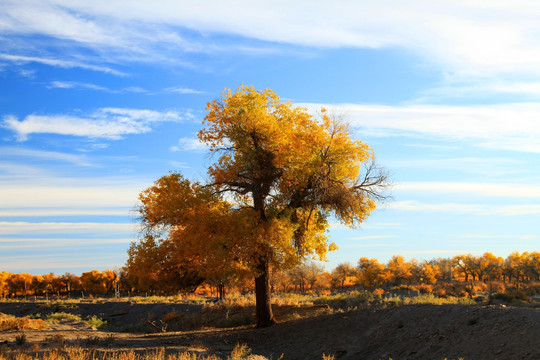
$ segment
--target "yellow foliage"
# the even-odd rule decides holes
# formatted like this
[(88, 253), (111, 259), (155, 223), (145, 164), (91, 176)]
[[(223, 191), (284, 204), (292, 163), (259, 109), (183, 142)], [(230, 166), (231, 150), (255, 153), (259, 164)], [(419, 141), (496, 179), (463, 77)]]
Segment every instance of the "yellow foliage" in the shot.
[(155, 248), (171, 259), (168, 263), (174, 268), (176, 262), (184, 269), (195, 270), (201, 277), (213, 279), (254, 276), (259, 289), (266, 288), (269, 268), (280, 269), (292, 268), (308, 258), (326, 259), (327, 252), (337, 249), (336, 245), (328, 242), (327, 231), (329, 225), (328, 218), (331, 214), (339, 221), (350, 226), (360, 224), (375, 208), (375, 200), (380, 198), (379, 191), (387, 177), (373, 165), (373, 151), (368, 145), (352, 138), (346, 123), (322, 109), (318, 119), (304, 109), (283, 101), (271, 90), (258, 91), (248, 86), (241, 86), (233, 93), (227, 89), (221, 98), (208, 103), (204, 126), (197, 136), (215, 153), (217, 161), (208, 168), (209, 184), (193, 183), (174, 173), (158, 179), (154, 185), (140, 194), (140, 211), (145, 227), (154, 235), (161, 232), (165, 236)]

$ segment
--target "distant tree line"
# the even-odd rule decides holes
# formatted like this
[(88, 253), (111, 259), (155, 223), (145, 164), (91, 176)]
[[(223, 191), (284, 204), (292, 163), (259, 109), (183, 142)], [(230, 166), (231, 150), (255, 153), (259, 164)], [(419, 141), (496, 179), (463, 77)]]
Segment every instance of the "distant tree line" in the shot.
[[(403, 256), (395, 255), (385, 264), (375, 259), (364, 257), (360, 258), (356, 266), (346, 263), (340, 264), (328, 272), (321, 263), (309, 261), (289, 270), (280, 269), (271, 272), (270, 284), (273, 293), (285, 293), (289, 292), (306, 293), (315, 292), (320, 293), (345, 290), (354, 287), (372, 290), (393, 288), (402, 286), (419, 285), (426, 289), (436, 284), (449, 283), (501, 282), (518, 287), (524, 283), (540, 282), (540, 252), (514, 252), (504, 259), (487, 252), (480, 256), (468, 255), (459, 255), (449, 258), (440, 258), (420, 262), (414, 259), (406, 261)], [(68, 296), (75, 297), (127, 295), (168, 295), (204, 289), (203, 294), (224, 297), (226, 289), (248, 294), (254, 290), (253, 280), (248, 277), (213, 278), (203, 279), (195, 273), (182, 273), (182, 267), (175, 267), (169, 261), (168, 268), (160, 268), (160, 262), (155, 258), (145, 263), (129, 262), (120, 270), (94, 270), (77, 275), (68, 273), (58, 276), (52, 273), (43, 275), (33, 275), (26, 273), (18, 273), (0, 272), (0, 297)]]
[(38, 296), (42, 297), (57, 296), (69, 296), (75, 297), (114, 294), (120, 280), (119, 271), (109, 269), (104, 271), (94, 270), (88, 272), (84, 272), (79, 276), (68, 272), (62, 275), (56, 275), (53, 273), (42, 275), (32, 275), (28, 273), (18, 273), (0, 272), (0, 298), (13, 297), (19, 297)]

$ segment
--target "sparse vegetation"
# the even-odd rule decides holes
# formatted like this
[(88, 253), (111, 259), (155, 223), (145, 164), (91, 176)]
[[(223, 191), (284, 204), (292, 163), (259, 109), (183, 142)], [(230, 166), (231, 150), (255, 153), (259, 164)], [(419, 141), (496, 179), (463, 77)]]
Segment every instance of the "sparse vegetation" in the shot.
[(74, 314), (62, 312), (58, 312), (47, 315), (46, 320), (50, 323), (57, 323), (62, 320), (67, 320), (82, 321), (82, 318), (79, 316)]
[(17, 317), (10, 315), (0, 313), (0, 331), (5, 331), (18, 330), (18, 331), (31, 329), (36, 330), (41, 330), (49, 326), (47, 323), (40, 319), (32, 319), (28, 316), (24, 317)]
[(27, 341), (27, 338), (25, 333), (21, 333), (15, 337), (15, 341), (17, 345), (21, 347), (25, 345)]
[[(204, 355), (186, 352), (174, 353), (167, 352), (165, 348), (152, 349), (143, 353), (132, 351), (97, 351), (94, 349), (86, 349), (78, 347), (67, 347), (62, 349), (58, 348), (41, 353), (34, 353), (23, 351), (0, 351), (0, 360), (33, 360), (37, 359), (58, 360), (221, 360), (215, 355)], [(251, 354), (251, 350), (246, 344), (240, 344), (235, 346), (231, 353), (226, 360), (247, 360)], [(324, 356), (323, 359), (333, 359)], [(266, 359), (263, 357), (256, 357), (259, 359)]]
[(99, 328), (103, 328), (106, 327), (107, 323), (107, 322), (99, 318), (95, 315), (91, 316), (85, 320), (89, 325), (99, 329)]

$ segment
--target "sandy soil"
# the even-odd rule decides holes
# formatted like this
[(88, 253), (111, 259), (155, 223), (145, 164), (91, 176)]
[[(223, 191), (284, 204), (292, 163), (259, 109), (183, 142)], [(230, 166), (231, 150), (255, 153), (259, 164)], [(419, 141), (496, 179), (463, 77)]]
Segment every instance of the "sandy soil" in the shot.
[[(277, 360), (282, 354), (284, 359), (321, 359), (323, 353), (333, 355), (338, 359), (456, 359), (462, 356), (465, 360), (480, 359), (540, 359), (540, 309), (496, 306), (430, 305), (411, 305), (391, 308), (368, 309), (314, 316), (282, 322), (270, 328), (262, 329), (246, 326), (229, 329), (204, 328), (195, 330), (147, 334), (143, 333), (107, 332), (94, 330), (84, 322), (64, 321), (47, 330), (37, 331), (25, 330), (29, 346), (37, 343), (41, 349), (64, 344), (120, 350), (133, 349), (143, 351), (152, 348), (166, 347), (168, 352), (187, 351), (217, 355), (226, 357), (237, 343), (246, 343), (256, 354)], [(86, 316), (95, 314), (109, 321), (112, 328), (135, 328), (135, 324), (142, 324), (142, 319), (157, 318), (173, 311), (186, 314), (201, 311), (201, 305), (105, 303), (101, 304), (81, 304), (76, 308), (60, 310)], [(28, 303), (0, 303), (0, 312), (20, 316), (46, 310), (43, 305)], [(321, 307), (289, 307), (276, 308), (278, 319), (293, 311), (300, 317), (315, 312), (322, 313)], [(0, 346), (15, 348), (15, 338), (19, 331), (0, 332)]]

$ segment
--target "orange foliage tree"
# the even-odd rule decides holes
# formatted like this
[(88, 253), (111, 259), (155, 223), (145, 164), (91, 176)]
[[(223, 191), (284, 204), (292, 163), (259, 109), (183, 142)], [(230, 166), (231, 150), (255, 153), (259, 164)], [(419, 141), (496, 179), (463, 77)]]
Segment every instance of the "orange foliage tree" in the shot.
[(7, 297), (6, 296), (9, 292), (9, 285), (8, 281), (12, 274), (5, 271), (1, 271), (3, 272), (0, 272), (0, 296), (3, 298)]
[(409, 262), (404, 261), (403, 256), (399, 255), (394, 255), (389, 261), (387, 265), (387, 269), (389, 274), (389, 277), (395, 285), (399, 285), (403, 284), (408, 281), (412, 276), (413, 264)]
[(358, 262), (358, 281), (364, 286), (369, 288), (382, 286), (386, 280), (386, 276), (385, 265), (380, 263), (377, 259), (370, 259), (366, 257), (361, 257)]
[(107, 292), (107, 275), (103, 273), (98, 270), (94, 270), (87, 272), (83, 272), (80, 278), (81, 285), (83, 290), (95, 293), (99, 293), (104, 294)]
[(374, 154), (369, 146), (351, 138), (347, 124), (331, 116), (323, 109), (318, 120), (304, 109), (283, 101), (271, 90), (258, 91), (251, 87), (242, 86), (234, 93), (225, 90), (223, 97), (208, 104), (204, 125), (198, 136), (218, 158), (209, 169), (209, 184), (192, 183), (177, 174), (171, 174), (160, 179), (140, 196), (142, 221), (148, 230), (166, 230), (166, 236), (160, 241), (174, 244), (173, 250), (177, 259), (189, 259), (189, 265), (208, 275), (249, 274), (255, 278), (256, 306), (256, 318), (258, 327), (269, 326), (275, 322), (270, 303), (269, 270), (296, 266), (309, 256), (324, 260), (327, 252), (336, 249), (335, 244), (329, 243), (325, 232), (329, 225), (328, 216), (332, 213), (337, 220), (350, 226), (361, 223), (375, 207), (375, 200), (383, 199), (380, 190), (386, 183), (386, 175), (374, 165)]

